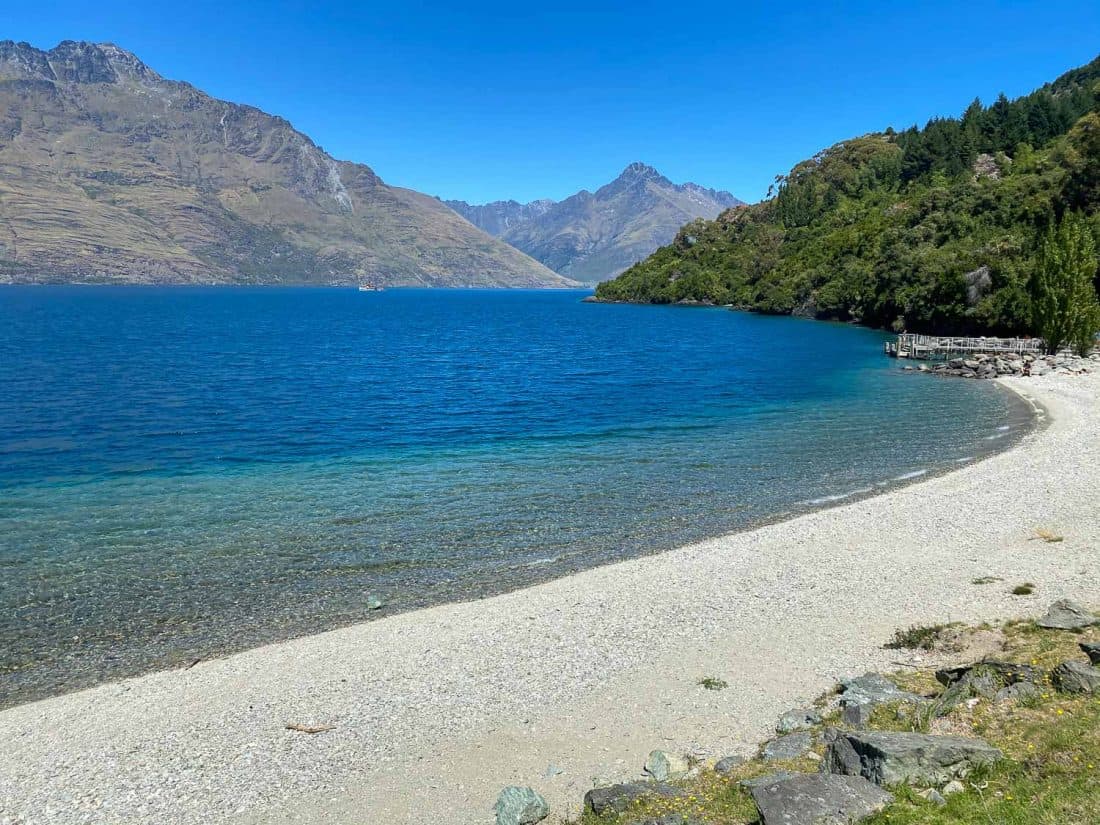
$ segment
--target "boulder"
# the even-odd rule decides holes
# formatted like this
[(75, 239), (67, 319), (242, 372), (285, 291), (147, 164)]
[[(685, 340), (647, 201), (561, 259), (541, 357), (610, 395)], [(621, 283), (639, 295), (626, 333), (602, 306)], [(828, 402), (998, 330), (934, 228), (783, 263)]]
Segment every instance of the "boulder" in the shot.
[(1037, 697), (1041, 690), (1034, 684), (1030, 682), (1019, 682), (1007, 686), (997, 691), (994, 698), (998, 701), (1011, 700), (1023, 700)]
[(746, 762), (745, 758), (740, 756), (732, 755), (721, 758), (715, 763), (714, 768), (715, 773), (722, 775), (727, 775), (735, 770)]
[(1094, 665), (1100, 664), (1100, 643), (1092, 642), (1083, 642), (1079, 644), (1081, 649), (1089, 658), (1091, 663)]
[(941, 791), (944, 796), (948, 796), (965, 791), (965, 785), (961, 782), (957, 780), (952, 780), (944, 785)]
[(936, 679), (945, 686), (949, 686), (967, 678), (974, 679), (979, 676), (994, 676), (1003, 686), (1024, 682), (1036, 682), (1041, 681), (1043, 674), (1039, 669), (1026, 665), (995, 660), (985, 660), (973, 664), (941, 669), (935, 672)]
[(867, 703), (865, 704), (851, 704), (843, 707), (841, 713), (841, 718), (844, 724), (848, 725), (857, 729), (863, 729), (869, 724), (875, 703)]
[(830, 773), (861, 776), (881, 786), (905, 782), (923, 785), (935, 785), (966, 776), (976, 766), (994, 763), (1002, 757), (1001, 752), (981, 739), (902, 732), (869, 731), (865, 732), (841, 732), (826, 751), (825, 768)]
[(867, 673), (862, 676), (848, 679), (841, 682), (839, 688), (841, 694), (839, 702), (842, 707), (854, 704), (871, 704), (896, 701), (923, 701), (922, 697), (902, 690), (879, 673)]
[(681, 778), (689, 771), (690, 766), (684, 757), (659, 750), (655, 750), (650, 752), (644, 766), (644, 773), (658, 781), (663, 781), (674, 778)]
[(1100, 693), (1100, 670), (1088, 664), (1077, 661), (1066, 661), (1054, 668), (1051, 675), (1052, 682), (1058, 690), (1067, 693), (1094, 694)]
[(934, 788), (930, 788), (918, 792), (918, 795), (938, 806), (946, 805), (946, 799), (939, 791)]
[(544, 798), (530, 787), (523, 787), (511, 786), (503, 789), (498, 797), (495, 808), (496, 820), (496, 825), (534, 825), (549, 816), (550, 810), (548, 805)]
[(1074, 630), (1089, 627), (1098, 623), (1098, 618), (1081, 605), (1068, 599), (1063, 599), (1054, 603), (1043, 617), (1037, 620), (1037, 625), (1044, 628)]
[(786, 779), (802, 775), (802, 774), (781, 770), (773, 774), (746, 779), (739, 781), (739, 786), (750, 791), (754, 788), (767, 783)]
[(761, 752), (762, 758), (766, 761), (793, 760), (805, 755), (813, 745), (813, 736), (807, 732), (796, 732), (769, 741), (764, 744)]
[(777, 733), (784, 734), (811, 729), (822, 722), (822, 718), (819, 712), (812, 708), (803, 708), (788, 711), (781, 716), (776, 726)]
[(883, 810), (893, 799), (891, 794), (858, 776), (840, 776), (824, 774), (803, 774), (759, 783), (749, 791), (759, 811), (762, 825), (849, 825)]
[(593, 789), (585, 793), (584, 806), (595, 814), (600, 815), (609, 812), (622, 813), (634, 802), (642, 799), (671, 798), (682, 796), (684, 792), (676, 787), (660, 782), (631, 782)]

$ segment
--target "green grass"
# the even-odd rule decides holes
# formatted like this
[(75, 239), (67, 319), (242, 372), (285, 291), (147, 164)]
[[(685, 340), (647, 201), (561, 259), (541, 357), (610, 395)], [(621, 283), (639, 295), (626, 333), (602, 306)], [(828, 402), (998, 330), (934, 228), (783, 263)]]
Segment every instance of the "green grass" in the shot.
[(914, 626), (907, 629), (900, 629), (896, 631), (894, 637), (883, 646), (888, 649), (913, 649), (932, 650), (941, 638), (948, 625), (939, 624), (928, 626)]
[(698, 684), (708, 690), (722, 690), (728, 688), (728, 682), (719, 678), (711, 676), (706, 676), (699, 680)]
[[(1100, 696), (1063, 696), (1044, 683), (1036, 697), (1021, 702), (981, 700), (971, 706), (965, 701), (937, 720), (901, 702), (877, 707), (871, 717), (870, 728), (886, 730), (915, 730), (980, 736), (1001, 749), (1006, 758), (994, 766), (969, 775), (962, 792), (950, 795), (942, 808), (918, 796), (916, 788), (894, 787), (895, 801), (884, 812), (866, 821), (870, 825), (1087, 825), (1100, 822)], [(740, 780), (781, 770), (815, 771), (818, 763), (809, 758), (793, 763), (767, 763), (752, 759), (728, 776), (719, 776), (707, 768), (693, 780), (677, 782), (687, 793), (683, 798), (638, 803), (622, 815), (598, 817), (586, 811), (573, 825), (624, 825), (670, 814), (693, 818), (707, 825), (747, 825), (756, 822), (756, 811), (748, 791), (738, 786)], [(1078, 633), (1040, 629), (1032, 622), (1012, 622), (1003, 626), (1003, 648), (995, 657), (1047, 669), (1067, 659), (1084, 660), (1077, 643), (1100, 640), (1100, 628)], [(893, 675), (900, 687), (927, 695), (942, 690), (930, 668)], [(912, 640), (921, 642), (927, 634), (917, 633)], [(838, 724), (834, 713), (825, 724)]]
[(1015, 587), (1011, 590), (1012, 595), (1023, 596), (1032, 595), (1035, 590), (1035, 586), (1031, 583), (1023, 583)]

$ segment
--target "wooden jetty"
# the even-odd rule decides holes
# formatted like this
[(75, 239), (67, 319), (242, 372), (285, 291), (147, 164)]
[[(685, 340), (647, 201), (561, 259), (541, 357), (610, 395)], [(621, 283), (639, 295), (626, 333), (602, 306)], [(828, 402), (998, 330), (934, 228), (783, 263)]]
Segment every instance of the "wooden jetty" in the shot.
[(884, 343), (885, 354), (892, 357), (928, 360), (945, 359), (980, 354), (1008, 356), (1041, 355), (1044, 351), (1043, 340), (1035, 338), (955, 337), (921, 335), (904, 333), (898, 336), (896, 341)]

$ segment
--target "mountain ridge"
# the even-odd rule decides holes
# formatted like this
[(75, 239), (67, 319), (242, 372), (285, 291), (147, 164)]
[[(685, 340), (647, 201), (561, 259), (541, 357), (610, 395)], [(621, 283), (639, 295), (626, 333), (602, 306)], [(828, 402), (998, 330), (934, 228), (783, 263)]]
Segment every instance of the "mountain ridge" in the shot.
[(479, 206), (453, 200), (443, 202), (476, 225), (544, 263), (555, 272), (589, 283), (612, 277), (672, 240), (681, 226), (699, 218), (713, 218), (726, 209), (744, 203), (728, 192), (707, 188), (694, 183), (675, 184), (653, 167), (637, 161), (628, 165), (616, 178), (593, 191), (583, 189), (559, 202), (540, 200), (524, 204), (514, 201), (497, 201)]
[(0, 282), (76, 281), (158, 283), (353, 283), (365, 280), (384, 285), (483, 286), (571, 286), (573, 282), (473, 226), (429, 196), (387, 184), (367, 165), (334, 159), (285, 119), (248, 105), (219, 100), (183, 81), (167, 80), (133, 54), (113, 44), (63, 41), (49, 51), (8, 40), (0, 46)]

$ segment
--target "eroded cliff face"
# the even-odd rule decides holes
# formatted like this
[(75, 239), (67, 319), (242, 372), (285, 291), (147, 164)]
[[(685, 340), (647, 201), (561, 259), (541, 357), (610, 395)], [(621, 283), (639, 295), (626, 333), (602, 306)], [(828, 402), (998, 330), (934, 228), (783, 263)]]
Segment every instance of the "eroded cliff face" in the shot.
[(393, 285), (563, 286), (569, 281), (471, 225), (433, 198), (385, 184), (367, 165), (336, 161), (285, 120), (252, 107), (215, 99), (186, 83), (166, 80), (134, 55), (111, 44), (65, 42), (48, 51), (9, 41), (0, 42), (0, 280), (27, 282), (82, 280), (134, 282), (350, 283), (362, 279)]

